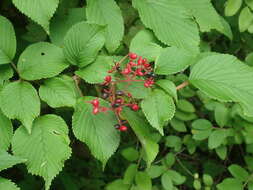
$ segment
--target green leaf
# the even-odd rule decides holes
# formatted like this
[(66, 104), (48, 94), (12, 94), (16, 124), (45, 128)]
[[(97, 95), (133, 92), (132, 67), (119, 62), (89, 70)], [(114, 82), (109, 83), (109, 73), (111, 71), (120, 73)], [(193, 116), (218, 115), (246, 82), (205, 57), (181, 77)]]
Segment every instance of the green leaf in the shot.
[(148, 167), (149, 167), (158, 154), (159, 148), (158, 144), (154, 142), (152, 138), (151, 137), (151, 127), (145, 119), (137, 113), (132, 111), (128, 109), (124, 110), (123, 111), (123, 117), (127, 119), (131, 127), (140, 141), (143, 147), (146, 158), (147, 163)]
[(0, 94), (1, 99), (0, 104), (0, 106), (3, 112), (8, 118), (12, 119), (16, 119), (20, 120), (30, 134), (31, 132), (33, 120), (40, 114), (40, 101), (35, 88), (29, 83), (24, 81), (16, 81), (18, 82), (14, 82), (10, 83), (4, 87)]
[(125, 184), (124, 185), (123, 180), (119, 179), (117, 180), (116, 180), (106, 186), (105, 190), (120, 190), (118, 189), (123, 190), (129, 190), (130, 186), (131, 185)]
[(160, 177), (162, 174), (163, 173), (167, 170), (166, 169), (164, 166), (154, 165), (153, 165), (145, 171), (147, 172), (147, 173), (152, 179)]
[(170, 122), (170, 124), (176, 131), (181, 132), (186, 132), (187, 130), (185, 125), (184, 122), (179, 120), (175, 118), (173, 118)]
[(130, 148), (126, 148), (122, 150), (121, 155), (126, 159), (131, 162), (136, 161), (139, 157), (139, 152), (135, 149), (132, 147), (128, 147)]
[(32, 133), (28, 134), (23, 127), (18, 128), (15, 132), (13, 139), (12, 144), (14, 155), (22, 157), (27, 159), (26, 163), (29, 173), (43, 177), (46, 183), (44, 189), (49, 190), (51, 183), (53, 179), (62, 169), (64, 165), (64, 161), (68, 159), (71, 155), (71, 149), (69, 146), (70, 141), (68, 135), (68, 127), (65, 122), (61, 117), (54, 115), (45, 115), (38, 118), (34, 121), (33, 126)]
[(171, 135), (166, 137), (166, 141), (165, 145), (170, 148), (174, 148), (175, 150), (176, 151), (180, 151), (182, 145), (182, 141), (180, 137)]
[(133, 164), (129, 165), (124, 174), (124, 176), (123, 180), (124, 184), (128, 184), (131, 185), (133, 182), (135, 178), (135, 176), (137, 172), (138, 168), (137, 164)]
[(106, 39), (105, 46), (109, 52), (113, 52), (118, 48), (123, 37), (124, 31), (124, 26), (123, 19), (120, 8), (118, 6), (114, 0), (88, 0), (87, 3), (86, 11), (87, 19), (89, 22), (107, 26), (105, 30), (106, 30)]
[(203, 181), (206, 186), (212, 186), (213, 182), (213, 179), (211, 175), (207, 174), (203, 174)]
[(149, 61), (155, 61), (155, 60), (160, 54), (162, 50), (162, 48), (161, 46), (157, 44), (157, 39), (156, 41), (155, 37), (151, 31), (147, 30), (141, 30), (136, 34), (132, 40), (129, 48), (131, 53), (132, 52), (133, 52), (141, 56), (146, 58)]
[(177, 103), (177, 108), (181, 110), (181, 111), (188, 112), (190, 113), (195, 112), (195, 108), (194, 108), (193, 104), (188, 101), (184, 99), (180, 99)]
[(240, 32), (243, 32), (247, 30), (252, 22), (253, 22), (253, 15), (249, 8), (248, 7), (244, 7), (240, 13), (239, 18), (239, 28)]
[(164, 92), (160, 90), (156, 89), (151, 93), (150, 92), (149, 96), (142, 101), (141, 104), (142, 109), (147, 119), (154, 128), (157, 129), (163, 136), (163, 127), (167, 121), (169, 121), (174, 116), (175, 110), (175, 106), (172, 98)]
[(40, 42), (31, 45), (27, 47), (21, 55), (19, 59), (17, 67), (21, 77), (24, 79), (29, 80), (38, 80), (44, 78), (49, 78), (57, 75), (63, 71), (64, 69), (68, 67), (68, 65), (65, 59), (61, 48), (47, 42)]
[(105, 41), (104, 32), (104, 27), (95, 24), (91, 24), (84, 22), (79, 22), (70, 28), (70, 29), (67, 33), (64, 40), (64, 46), (63, 50), (64, 54), (69, 62), (74, 65), (76, 65), (80, 67), (83, 67), (91, 63), (95, 60), (97, 55), (99, 51), (104, 45)]
[(233, 56), (222, 54), (214, 55), (208, 56), (200, 60), (193, 68), (190, 75), (190, 81), (192, 84), (211, 97), (219, 100), (227, 102), (231, 101), (238, 102), (243, 108), (245, 114), (249, 116), (253, 116), (253, 104), (252, 100), (253, 92), (252, 84), (253, 80), (253, 69), (246, 65), (242, 63)]
[(50, 38), (53, 44), (60, 46), (63, 46), (64, 40), (64, 38), (68, 30), (75, 24), (79, 22), (84, 21), (86, 17), (85, 14), (85, 9), (83, 8), (72, 8), (68, 10), (67, 15), (56, 15), (52, 20), (50, 24)]
[(166, 173), (167, 177), (171, 179), (175, 185), (180, 185), (184, 183), (186, 179), (185, 176), (183, 176), (179, 173), (173, 170), (168, 170)]
[(210, 135), (208, 139), (208, 147), (211, 149), (217, 148), (218, 147), (223, 143), (227, 136), (227, 131), (222, 129), (218, 129), (214, 131), (213, 131)]
[(155, 84), (162, 88), (164, 91), (174, 98), (175, 102), (176, 101), (178, 100), (176, 87), (174, 83), (171, 81), (166, 79), (162, 79), (157, 81), (156, 80)]
[(7, 190), (19, 190), (21, 189), (17, 187), (16, 184), (7, 179), (3, 178), (0, 177), (0, 189)]
[(178, 0), (148, 0), (150, 1), (142, 0), (133, 0), (133, 6), (138, 10), (140, 17), (142, 21), (146, 27), (152, 29), (159, 40), (168, 45), (175, 46), (179, 48), (183, 48), (188, 50), (192, 52), (198, 52), (199, 50), (198, 46), (200, 41), (197, 25), (191, 18), (187, 11), (183, 6)]
[(227, 178), (223, 180), (222, 183), (218, 184), (217, 187), (218, 190), (243, 190), (243, 185), (241, 181), (233, 178)]
[(103, 82), (105, 77), (108, 75), (108, 71), (110, 70), (113, 65), (113, 61), (112, 57), (106, 56), (98, 56), (96, 60), (91, 64), (87, 66), (82, 68), (74, 73), (76, 73), (76, 74), (87, 82), (92, 84), (97, 83), (101, 83)]
[(10, 79), (13, 75), (14, 73), (10, 65), (0, 65), (0, 84), (5, 80), (6, 80)]
[(227, 107), (225, 105), (221, 104), (216, 104), (214, 112), (215, 120), (218, 124), (221, 127), (225, 126), (227, 123), (229, 119), (229, 111)]
[(233, 177), (241, 181), (247, 181), (248, 177), (249, 179), (249, 174), (245, 169), (238, 165), (234, 164), (230, 165), (228, 168), (229, 172), (233, 175)]
[(139, 172), (136, 174), (135, 181), (137, 186), (139, 190), (152, 190), (152, 183), (151, 179), (147, 173), (145, 172)]
[(221, 146), (215, 149), (215, 150), (220, 159), (225, 160), (225, 159), (227, 155), (227, 147), (225, 146)]
[(34, 21), (42, 26), (49, 35), (49, 22), (56, 10), (58, 6), (59, 2), (59, 0), (35, 0), (37, 1), (29, 0), (21, 0), (23, 1), (17, 0), (12, 0), (13, 4), (24, 14), (30, 18)]
[(0, 65), (10, 63), (14, 57), (16, 52), (16, 38), (14, 29), (10, 21), (6, 18), (0, 15), (0, 27), (1, 25), (0, 32)]
[(198, 140), (203, 140), (207, 138), (208, 138), (212, 131), (212, 123), (211, 123), (207, 120), (203, 119), (199, 119), (197, 120), (196, 120), (192, 122), (192, 126), (193, 130), (192, 131), (193, 135), (193, 139)]
[(164, 49), (163, 49), (157, 59), (155, 63), (155, 73), (163, 75), (165, 75), (177, 73), (184, 70), (191, 64), (195, 57), (190, 52), (185, 50), (181, 48), (173, 47), (168, 47)]
[(27, 34), (26, 32), (23, 36), (22, 34), (22, 39), (23, 39), (29, 42), (33, 42), (33, 43), (35, 42), (46, 41), (47, 37), (47, 33), (45, 31), (41, 26), (36, 23), (32, 22), (31, 22), (26, 26)]
[(252, 10), (253, 8), (253, 0), (245, 0), (245, 2)]
[(240, 8), (242, 4), (242, 0), (227, 0), (226, 4), (225, 5), (225, 15), (227, 16), (231, 16), (235, 15)]
[[(73, 131), (76, 137), (87, 145), (94, 157), (95, 157), (103, 163), (103, 166), (105, 166), (108, 160), (116, 150), (118, 148), (120, 139), (119, 134), (114, 126), (117, 122), (116, 118), (113, 112), (109, 111), (106, 113), (102, 112), (95, 115), (92, 112), (92, 105), (86, 101), (90, 101), (96, 97), (85, 97), (79, 99), (76, 105), (74, 114), (72, 120)], [(105, 107), (109, 107), (109, 103), (101, 99), (99, 99), (101, 106)]]
[(161, 178), (161, 183), (164, 189), (167, 190), (172, 190), (173, 188), (173, 183), (170, 177), (171, 176), (166, 173), (164, 173)]
[(42, 100), (46, 102), (49, 106), (54, 108), (67, 106), (68, 107), (74, 107), (76, 102), (77, 96), (74, 82), (70, 77), (64, 76), (66, 77), (55, 77), (44, 81), (44, 85), (41, 85), (39, 89), (39, 94)]
[(11, 155), (6, 152), (0, 150), (0, 171), (4, 170), (13, 166), (20, 163), (26, 162), (27, 160), (22, 158)]
[(1, 110), (0, 111), (0, 140), (1, 138), (0, 145), (0, 150), (6, 150), (4, 151), (8, 150), (11, 140), (11, 139), (13, 135), (13, 127), (11, 121), (3, 114)]

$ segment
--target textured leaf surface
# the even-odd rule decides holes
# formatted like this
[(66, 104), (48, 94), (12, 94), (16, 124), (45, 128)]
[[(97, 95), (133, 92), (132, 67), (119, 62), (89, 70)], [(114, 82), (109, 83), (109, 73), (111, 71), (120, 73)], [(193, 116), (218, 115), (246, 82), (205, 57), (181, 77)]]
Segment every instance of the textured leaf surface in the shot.
[(222, 183), (218, 184), (217, 187), (218, 190), (242, 190), (244, 189), (243, 186), (242, 182), (240, 180), (232, 178), (227, 178), (223, 180)]
[(8, 118), (13, 119), (17, 119), (21, 121), (24, 126), (25, 126), (29, 133), (31, 132), (32, 124), (33, 120), (39, 115), (40, 111), (40, 101), (35, 88), (29, 83), (24, 81), (16, 81), (18, 82), (13, 82), (5, 86), (1, 92), (0, 97), (1, 97), (0, 106), (3, 112)]
[(108, 75), (108, 71), (112, 68), (113, 64), (113, 60), (112, 57), (106, 56), (98, 56), (96, 60), (91, 64), (75, 72), (75, 73), (87, 82), (90, 83), (94, 84), (95, 83), (101, 83), (103, 82), (105, 77)]
[(54, 115), (45, 115), (38, 118), (34, 121), (32, 132), (33, 133), (29, 134), (25, 131), (23, 127), (18, 128), (15, 132), (13, 139), (12, 144), (14, 155), (22, 157), (27, 159), (26, 163), (28, 170), (31, 174), (38, 175), (44, 178), (46, 185), (46, 190), (48, 190), (54, 177), (61, 171), (64, 165), (64, 161), (70, 157), (71, 153), (71, 148), (69, 147), (68, 128), (65, 122), (61, 117)]
[(163, 49), (161, 53), (158, 57), (155, 63), (155, 71), (157, 74), (161, 74), (165, 75), (172, 74), (179, 72), (185, 69), (191, 64), (194, 59), (194, 56), (190, 52), (180, 48), (174, 47), (170, 47)]
[(0, 171), (4, 170), (13, 166), (20, 163), (26, 162), (26, 159), (21, 158), (19, 157), (13, 156), (11, 155), (6, 152), (0, 150)]
[(128, 109), (122, 111), (124, 116), (128, 121), (131, 127), (140, 141), (143, 147), (147, 163), (148, 167), (150, 167), (151, 163), (153, 162), (157, 155), (158, 154), (159, 148), (158, 144), (151, 138), (151, 127), (146, 120), (137, 113), (132, 111)]
[(231, 101), (238, 102), (243, 108), (245, 114), (249, 116), (253, 116), (253, 104), (252, 100), (253, 92), (253, 84), (252, 86), (253, 78), (253, 69), (246, 65), (242, 63), (233, 56), (229, 55), (222, 54), (216, 55), (208, 56), (200, 60), (193, 68), (191, 72), (190, 78), (190, 82), (195, 86), (207, 94), (211, 97), (217, 99), (221, 101)]
[(177, 101), (178, 97), (177, 96), (177, 92), (175, 84), (171, 81), (166, 79), (162, 79), (157, 81), (154, 83), (163, 89), (163, 90), (171, 96)]
[(174, 116), (175, 110), (175, 106), (172, 98), (164, 92), (160, 90), (155, 90), (151, 93), (150, 93), (148, 97), (142, 101), (141, 106), (144, 113), (147, 119), (154, 128), (156, 128), (163, 136), (163, 128), (164, 124)]
[(80, 22), (71, 27), (71, 28), (67, 33), (64, 40), (64, 49), (63, 47), (64, 54), (70, 63), (74, 65), (78, 65), (79, 67), (83, 67), (89, 64), (93, 61), (94, 61), (99, 51), (104, 45), (105, 41), (104, 32), (104, 27), (95, 24), (91, 24), (84, 22)]
[(220, 129), (222, 130), (216, 130), (211, 133), (208, 139), (208, 147), (211, 149), (213, 149), (218, 147), (223, 143), (227, 136), (227, 131), (225, 130)]
[(44, 28), (47, 33), (49, 33), (49, 22), (55, 12), (57, 7), (58, 7), (59, 0), (35, 0), (37, 1), (31, 0), (21, 0), (23, 1), (17, 0), (12, 0), (12, 1), (17, 8), (24, 14), (39, 24)]
[(14, 74), (12, 69), (10, 65), (0, 65), (0, 83), (4, 81), (5, 80), (7, 80), (13, 76), (13, 74)]
[[(92, 105), (86, 101), (90, 101), (96, 98), (95, 97), (87, 97), (83, 98), (80, 98), (77, 103), (76, 106), (72, 121), (73, 131), (76, 137), (83, 142), (87, 144), (92, 154), (99, 160), (105, 165), (107, 161), (112, 155), (116, 150), (118, 148), (120, 139), (119, 134), (115, 129), (114, 126), (117, 122), (115, 115), (110, 110), (106, 113), (99, 113), (95, 116), (92, 112)], [(109, 107), (109, 105), (105, 100), (99, 99), (101, 106)]]
[(118, 47), (120, 45), (120, 41), (122, 40), (124, 32), (124, 26), (123, 19), (120, 8), (118, 6), (114, 0), (88, 0), (87, 3), (86, 13), (88, 21), (94, 23), (107, 26), (105, 30), (106, 30), (106, 40), (105, 45), (106, 47), (109, 52), (114, 52)]
[(77, 96), (75, 89), (75, 85), (73, 81), (70, 77), (64, 76), (66, 77), (56, 77), (49, 79), (44, 82), (44, 85), (41, 85), (39, 90), (39, 94), (42, 100), (44, 101), (50, 106), (54, 108), (68, 106), (68, 107), (72, 107), (75, 105)]
[(142, 0), (133, 0), (133, 5), (138, 11), (141, 19), (144, 24), (149, 28), (153, 30), (158, 39), (165, 43), (165, 44), (187, 49), (193, 52), (198, 51), (198, 47), (200, 39), (199, 38), (198, 29), (196, 24), (191, 18), (187, 11), (183, 6), (178, 0), (148, 0), (150, 1)]
[(63, 54), (62, 49), (52, 44), (45, 42), (38, 42), (40, 43), (33, 44), (27, 47), (21, 55), (18, 62), (18, 69), (22, 78), (28, 80), (37, 80), (39, 79), (52, 77), (57, 75), (61, 72), (66, 68), (68, 67), (68, 64), (67, 64)]
[(1, 110), (0, 111), (0, 140), (1, 138), (0, 143), (0, 151), (3, 150), (7, 150), (10, 144), (12, 136), (13, 136), (13, 127), (11, 121), (3, 114)]
[(132, 40), (129, 49), (130, 47), (130, 52), (134, 52), (143, 57), (144, 57), (150, 61), (150, 62), (155, 60), (161, 52), (162, 48), (161, 46), (156, 43), (157, 41), (154, 36), (152, 32), (148, 30), (142, 30), (136, 34)]
[(6, 18), (0, 15), (0, 54), (0, 65), (3, 64), (10, 63), (13, 58), (14, 58), (16, 51), (16, 38), (14, 29), (10, 21)]
[(0, 189), (7, 190), (19, 190), (21, 189), (17, 187), (16, 184), (7, 179), (3, 178), (0, 177)]

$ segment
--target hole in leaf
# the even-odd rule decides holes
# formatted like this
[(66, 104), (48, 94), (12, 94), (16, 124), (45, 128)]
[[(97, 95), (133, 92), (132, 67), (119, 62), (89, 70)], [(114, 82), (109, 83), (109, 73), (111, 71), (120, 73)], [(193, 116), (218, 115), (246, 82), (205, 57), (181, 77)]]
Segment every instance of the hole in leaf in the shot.
[(44, 53), (43, 51), (41, 54), (42, 56), (46, 54)]

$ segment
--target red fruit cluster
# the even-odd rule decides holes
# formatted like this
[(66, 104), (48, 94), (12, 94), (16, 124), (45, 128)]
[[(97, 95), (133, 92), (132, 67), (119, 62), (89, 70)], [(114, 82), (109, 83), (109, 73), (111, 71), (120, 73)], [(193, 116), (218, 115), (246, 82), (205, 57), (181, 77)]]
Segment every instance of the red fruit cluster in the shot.
[[(138, 103), (133, 98), (131, 93), (126, 91), (127, 90), (122, 91), (117, 89), (117, 84), (125, 82), (128, 86), (135, 82), (143, 82), (144, 86), (148, 88), (151, 87), (154, 83), (155, 74), (153, 72), (152, 64), (149, 63), (147, 59), (141, 57), (134, 53), (130, 53), (121, 60), (115, 64), (112, 69), (107, 72), (110, 73), (114, 73), (114, 78), (110, 75), (106, 76), (102, 85), (102, 90), (101, 97), (109, 101), (111, 103), (109, 108), (105, 107), (101, 107), (98, 99), (95, 99), (89, 102), (93, 105), (93, 114), (97, 114), (101, 112), (113, 111), (117, 118), (118, 123), (113, 126), (120, 131), (127, 131), (128, 127), (126, 126), (127, 122), (124, 120), (122, 120), (121, 113), (124, 107), (128, 107), (134, 111), (138, 111), (139, 109)], [(127, 60), (125, 67), (122, 67), (123, 62)]]

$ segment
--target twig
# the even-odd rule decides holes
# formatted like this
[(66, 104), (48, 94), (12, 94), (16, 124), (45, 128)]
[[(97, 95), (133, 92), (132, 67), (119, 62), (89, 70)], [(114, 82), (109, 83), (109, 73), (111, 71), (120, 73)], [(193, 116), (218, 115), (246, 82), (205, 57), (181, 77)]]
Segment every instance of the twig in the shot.
[(82, 98), (83, 94), (79, 86), (80, 80), (80, 78), (76, 75), (75, 75), (72, 77), (75, 83), (75, 85), (78, 91), (80, 96), (81, 96)]
[(184, 164), (180, 161), (181, 160), (176, 157), (176, 160), (179, 164), (190, 176), (194, 177), (193, 173), (183, 165)]
[(184, 82), (176, 87), (176, 90), (179, 90), (187, 86), (188, 84), (189, 86), (189, 82), (188, 81), (184, 81)]

